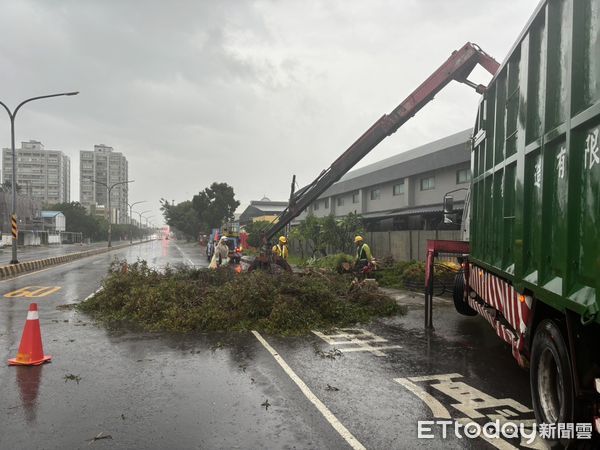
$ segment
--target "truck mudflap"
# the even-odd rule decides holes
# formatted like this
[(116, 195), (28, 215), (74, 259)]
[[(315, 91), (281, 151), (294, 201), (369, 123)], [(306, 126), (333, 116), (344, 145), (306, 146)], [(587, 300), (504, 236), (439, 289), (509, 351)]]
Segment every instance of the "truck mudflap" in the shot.
[(490, 323), (500, 338), (511, 345), (513, 356), (521, 367), (526, 368), (528, 364), (528, 357), (524, 352), (526, 331), (531, 322), (532, 297), (518, 293), (510, 283), (470, 263), (469, 278), (469, 286), (478, 296), (469, 295), (468, 304)]

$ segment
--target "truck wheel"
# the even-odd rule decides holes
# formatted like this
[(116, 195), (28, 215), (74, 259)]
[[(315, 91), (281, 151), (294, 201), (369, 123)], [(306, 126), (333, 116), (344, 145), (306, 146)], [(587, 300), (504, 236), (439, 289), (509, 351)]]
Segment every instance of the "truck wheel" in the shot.
[(539, 324), (536, 330), (531, 351), (530, 372), (530, 380), (533, 406), (536, 418), (539, 423), (553, 424), (558, 423), (575, 423), (575, 397), (568, 349), (562, 334), (554, 320), (546, 319)]
[(478, 314), (474, 309), (470, 307), (465, 298), (464, 293), (464, 272), (460, 271), (456, 276), (454, 285), (453, 294), (453, 299), (456, 311), (461, 315), (470, 316), (474, 316)]

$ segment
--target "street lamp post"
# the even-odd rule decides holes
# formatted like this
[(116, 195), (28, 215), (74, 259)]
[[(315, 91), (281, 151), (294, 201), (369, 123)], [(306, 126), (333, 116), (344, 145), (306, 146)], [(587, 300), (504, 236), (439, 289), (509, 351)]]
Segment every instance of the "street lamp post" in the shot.
[(112, 247), (112, 228), (111, 194), (112, 189), (118, 185), (120, 185), (134, 182), (136, 180), (130, 180), (113, 183), (109, 185), (103, 182), (91, 179), (92, 182), (99, 184), (107, 188), (108, 218), (108, 248)]
[(135, 202), (131, 204), (128, 204), (130, 213), (129, 216), (129, 228), (130, 240), (130, 244), (133, 244), (132, 225), (132, 212), (133, 214), (132, 208), (137, 204), (139, 204), (147, 201), (143, 200), (141, 201)]
[(149, 228), (148, 223), (149, 219), (155, 217), (153, 214), (152, 216), (150, 216), (144, 217), (146, 221), (146, 230), (147, 234), (149, 232)]
[[(15, 137), (15, 129), (14, 124), (17, 113), (23, 105), (32, 101), (54, 97), (63, 96), (74, 96), (80, 92), (70, 92), (39, 96), (29, 98), (23, 101), (12, 111), (2, 102), (0, 100), (0, 105), (6, 110), (9, 116), (11, 124), (11, 143), (12, 165), (12, 195), (11, 218), (16, 221), (16, 160)], [(9, 264), (18, 264), (17, 253), (17, 237), (13, 235), (12, 244), (12, 258)]]
[(149, 223), (149, 219), (156, 217), (154, 216), (156, 215), (153, 215), (145, 217), (146, 221), (146, 229), (149, 234), (150, 228)]
[[(142, 228), (142, 215), (146, 213), (151, 212), (151, 210), (145, 210), (147, 211), (140, 212), (136, 212), (139, 216), (139, 220), (140, 228)], [(141, 239), (142, 241), (142, 238)]]

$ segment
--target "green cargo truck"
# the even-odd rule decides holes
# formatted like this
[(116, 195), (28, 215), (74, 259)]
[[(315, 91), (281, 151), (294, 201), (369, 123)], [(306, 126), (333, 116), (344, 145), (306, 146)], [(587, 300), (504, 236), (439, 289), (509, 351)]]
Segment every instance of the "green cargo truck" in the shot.
[(489, 321), (499, 336), (511, 345), (513, 354), (521, 366), (530, 368), (532, 400), (538, 422), (548, 423), (585, 421), (594, 423), (595, 433), (600, 432), (600, 69), (600, 0), (547, 0), (540, 3), (530, 21), (490, 84), (479, 105), (472, 147), (472, 182), (470, 200), (470, 253), (464, 265), (464, 276), (457, 279), (454, 301), (460, 313), (468, 315), (480, 314)]

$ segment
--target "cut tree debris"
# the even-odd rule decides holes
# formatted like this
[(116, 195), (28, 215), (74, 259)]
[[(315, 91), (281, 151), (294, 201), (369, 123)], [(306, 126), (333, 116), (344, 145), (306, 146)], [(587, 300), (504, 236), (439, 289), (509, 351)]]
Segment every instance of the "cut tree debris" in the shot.
[(309, 271), (304, 273), (273, 275), (259, 271), (236, 274), (228, 270), (211, 270), (190, 268), (185, 266), (168, 267), (161, 271), (152, 268), (143, 260), (130, 265), (124, 261), (114, 262), (100, 292), (80, 304), (77, 308), (109, 326), (124, 326), (147, 331), (187, 332), (256, 330), (277, 334), (305, 334), (311, 330), (345, 326), (368, 321), (376, 317), (393, 315), (403, 312), (394, 300), (374, 286), (352, 286), (350, 275)]
[(81, 376), (72, 374), (68, 374), (64, 376), (64, 380), (66, 384), (67, 381), (76, 381), (78, 385), (81, 380)]
[(90, 445), (96, 441), (101, 440), (108, 439), (112, 440), (113, 439), (111, 435), (100, 432), (100, 433), (91, 439), (88, 439), (89, 445)]

